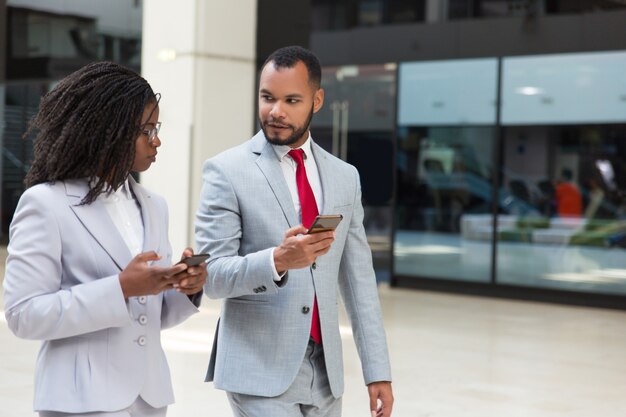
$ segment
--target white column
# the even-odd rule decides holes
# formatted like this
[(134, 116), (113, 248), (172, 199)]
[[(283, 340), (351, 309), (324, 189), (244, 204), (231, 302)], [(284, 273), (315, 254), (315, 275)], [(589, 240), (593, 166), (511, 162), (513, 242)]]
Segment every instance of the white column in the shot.
[(194, 246), (193, 224), (201, 187), (201, 166), (205, 159), (248, 139), (253, 135), (255, 95), (256, 0), (220, 1), (193, 0), (178, 2), (162, 0), (144, 1), (142, 61), (142, 73), (156, 92), (161, 92), (160, 119), (163, 123), (160, 136), (162, 142), (156, 164), (140, 177), (143, 185), (167, 198), (170, 214), (170, 238), (176, 258), (185, 246)]

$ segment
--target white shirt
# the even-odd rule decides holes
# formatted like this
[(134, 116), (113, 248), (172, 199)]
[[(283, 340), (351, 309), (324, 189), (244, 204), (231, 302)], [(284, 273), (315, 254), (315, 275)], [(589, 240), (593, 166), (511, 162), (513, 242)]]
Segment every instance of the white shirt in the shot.
[(128, 179), (123, 184), (123, 185), (109, 195), (103, 194), (98, 197), (104, 204), (110, 217), (126, 244), (133, 257), (143, 251), (144, 229), (140, 206), (130, 190)]
[[(296, 175), (297, 163), (288, 154), (293, 148), (281, 145), (272, 145), (280, 161), (281, 168), (292, 198), (293, 205), (300, 222), (302, 221), (302, 214), (296, 179)], [(304, 152), (304, 163), (307, 177), (315, 197), (319, 213), (322, 214), (321, 209), (323, 206), (323, 197), (319, 173), (311, 148), (311, 137), (309, 132), (309, 136), (305, 143), (300, 147)]]
[[(283, 174), (291, 195), (294, 208), (300, 222), (302, 221), (302, 214), (296, 179), (296, 175), (297, 163), (287, 153), (294, 148), (284, 145), (272, 145), (275, 152), (279, 160)], [(309, 136), (303, 145), (299, 149), (304, 150), (304, 164), (308, 180), (314, 194), (318, 209), (319, 214), (323, 206), (323, 197), (321, 183), (318, 170), (311, 148), (311, 136), (309, 131)], [(274, 281), (280, 281), (285, 274), (279, 275), (275, 272), (274, 277)], [(272, 264), (274, 264), (273, 255), (274, 251), (272, 250), (270, 255)]]

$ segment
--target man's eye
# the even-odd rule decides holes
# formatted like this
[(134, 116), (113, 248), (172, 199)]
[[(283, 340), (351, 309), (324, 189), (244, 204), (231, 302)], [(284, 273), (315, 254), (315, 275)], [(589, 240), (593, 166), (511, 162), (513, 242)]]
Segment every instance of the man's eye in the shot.
[(272, 101), (273, 99), (273, 97), (267, 95), (263, 95), (261, 96), (262, 100), (267, 101)]
[(299, 102), (301, 100), (295, 99), (288, 99), (287, 102), (291, 104), (294, 104)]

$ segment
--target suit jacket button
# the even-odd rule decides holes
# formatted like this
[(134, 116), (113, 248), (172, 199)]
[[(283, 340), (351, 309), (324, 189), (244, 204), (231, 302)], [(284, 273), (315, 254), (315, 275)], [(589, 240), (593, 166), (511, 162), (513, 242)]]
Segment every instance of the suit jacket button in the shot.
[(140, 336), (137, 342), (139, 346), (145, 346), (147, 342), (147, 340), (145, 336)]
[(311, 269), (316, 269), (316, 263), (314, 262), (311, 267), (313, 268)]
[(303, 306), (302, 309), (302, 313), (304, 314), (308, 314), (310, 310), (310, 307), (306, 306)]

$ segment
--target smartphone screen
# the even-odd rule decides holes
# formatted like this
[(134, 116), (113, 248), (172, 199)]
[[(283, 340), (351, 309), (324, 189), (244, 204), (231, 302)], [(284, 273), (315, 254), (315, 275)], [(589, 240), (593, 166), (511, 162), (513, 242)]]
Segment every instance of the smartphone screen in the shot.
[(344, 216), (340, 215), (318, 215), (309, 229), (307, 233), (310, 234), (318, 233), (328, 231), (334, 231)]

